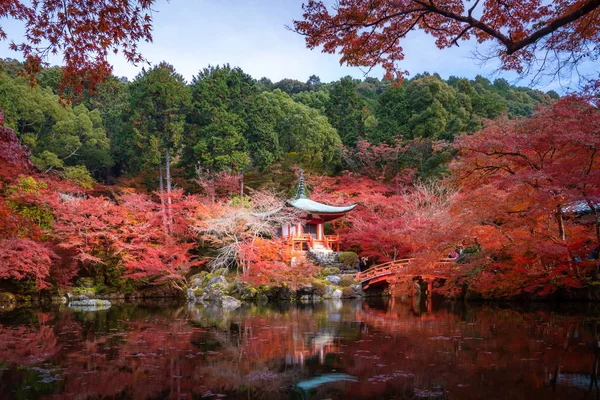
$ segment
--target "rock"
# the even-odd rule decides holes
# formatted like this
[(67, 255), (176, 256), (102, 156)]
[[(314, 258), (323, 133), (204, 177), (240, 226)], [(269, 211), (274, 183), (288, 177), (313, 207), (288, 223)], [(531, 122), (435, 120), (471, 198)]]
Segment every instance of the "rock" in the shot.
[(333, 298), (334, 288), (330, 286), (326, 286), (325, 291), (324, 295), (323, 293), (323, 298), (328, 299), (329, 299)]
[(360, 283), (359, 284), (351, 285), (350, 287), (352, 290), (355, 296), (360, 297), (363, 295), (362, 286)]
[(338, 289), (337, 289), (333, 291), (332, 298), (334, 299), (338, 299), (342, 298), (342, 294), (343, 294), (342, 290)]
[(257, 291), (250, 285), (246, 283), (236, 280), (233, 285), (234, 291), (234, 295), (239, 299), (245, 301), (252, 301), (256, 297)]
[(0, 311), (6, 311), (11, 310), (15, 308), (17, 302), (15, 297), (12, 293), (6, 292), (0, 292)]
[(268, 297), (264, 294), (259, 294), (257, 297), (257, 303), (261, 305), (267, 304), (269, 301)]
[(107, 300), (91, 299), (86, 300), (77, 300), (70, 302), (68, 306), (79, 311), (94, 311), (105, 310), (111, 307), (111, 302)]
[(313, 296), (311, 295), (303, 295), (298, 299), (303, 303), (309, 303), (313, 302)]
[(310, 251), (307, 256), (314, 261), (319, 265), (324, 266), (331, 266), (339, 264), (339, 253), (335, 252), (330, 252)]
[(189, 282), (190, 280), (190, 286), (193, 287), (200, 287), (204, 286), (204, 284), (208, 275), (209, 275), (207, 271), (203, 271), (190, 277)]
[(221, 286), (225, 287), (229, 284), (228, 283), (225, 277), (221, 276), (213, 276), (208, 282), (206, 286), (207, 289), (212, 288), (216, 286)]
[(189, 288), (187, 290), (187, 297), (188, 301), (192, 301), (193, 303), (196, 299), (196, 297), (193, 289)]
[(238, 300), (230, 296), (216, 293), (204, 293), (200, 298), (196, 297), (196, 303), (200, 303), (204, 305), (209, 305), (221, 307), (225, 309), (234, 309), (238, 308), (243, 304)]
[(221, 306), (225, 309), (234, 309), (238, 308), (242, 305), (241, 301), (238, 300), (230, 296), (223, 296), (221, 299)]
[(66, 304), (67, 302), (67, 297), (63, 295), (54, 295), (56, 296), (51, 296), (50, 299), (51, 304)]
[(327, 276), (326, 279), (334, 285), (339, 285), (341, 281), (341, 279), (339, 276), (331, 275), (329, 276)]

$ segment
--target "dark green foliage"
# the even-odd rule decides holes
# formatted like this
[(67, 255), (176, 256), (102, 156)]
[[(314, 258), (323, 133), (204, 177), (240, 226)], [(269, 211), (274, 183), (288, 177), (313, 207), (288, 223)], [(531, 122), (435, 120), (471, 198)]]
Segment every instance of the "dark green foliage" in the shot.
[(315, 169), (333, 170), (341, 162), (341, 142), (337, 132), (329, 123), (327, 119), (315, 110), (302, 104), (297, 103), (288, 95), (276, 89), (273, 93), (262, 93), (263, 100), (270, 105), (273, 117), (273, 130), (277, 133), (280, 150), (283, 154), (290, 154), (296, 159), (300, 165)]
[(105, 131), (101, 114), (96, 110), (91, 111), (84, 105), (62, 105), (58, 97), (50, 88), (41, 86), (31, 87), (25, 79), (18, 77), (12, 78), (0, 71), (0, 107), (4, 112), (6, 124), (14, 129), (23, 144), (28, 145), (32, 152), (32, 160), (42, 171), (61, 170), (66, 167), (85, 166), (90, 172), (112, 165), (109, 148), (110, 143)]
[[(44, 68), (37, 75), (40, 85), (32, 88), (18, 75), (23, 65), (18, 60), (0, 59), (0, 106), (4, 111), (7, 125), (15, 128), (22, 142), (31, 147), (34, 163), (43, 170), (57, 170), (89, 187), (92, 176), (110, 183), (109, 172), (117, 176), (126, 173), (138, 176), (152, 188), (156, 188), (156, 169), (168, 155), (181, 167), (174, 173), (180, 178), (194, 179), (199, 166), (206, 172), (245, 172), (246, 185), (252, 187), (267, 186), (281, 190), (289, 190), (289, 182), (295, 180), (291, 172), (298, 164), (315, 173), (335, 173), (348, 166), (343, 164), (341, 144), (353, 149), (360, 137), (375, 145), (384, 144), (408, 146), (398, 159), (398, 171), (408, 168), (416, 169), (419, 177), (439, 177), (445, 173), (447, 163), (453, 156), (440, 141), (450, 142), (458, 135), (474, 132), (482, 128), (484, 119), (494, 119), (505, 113), (510, 119), (531, 115), (537, 106), (559, 98), (558, 94), (514, 86), (504, 79), (489, 80), (480, 76), (470, 79), (451, 77), (445, 81), (436, 74), (420, 74), (395, 87), (391, 81), (368, 77), (361, 81), (348, 77), (325, 84), (314, 74), (305, 82), (288, 78), (274, 83), (268, 78), (254, 79), (240, 69), (227, 65), (204, 68), (189, 85), (168, 64), (163, 63), (141, 74), (131, 83), (113, 76), (97, 86), (94, 95), (84, 92), (81, 101), (65, 107), (60, 104), (57, 95), (61, 71), (58, 67)], [(93, 175), (84, 173), (83, 166)]]
[(359, 258), (356, 252), (341, 252), (339, 255), (339, 262), (347, 267), (348, 267), (352, 268), (357, 266), (359, 261)]
[[(265, 128), (258, 123), (255, 112), (263, 111), (259, 105), (253, 105), (257, 92), (255, 85), (251, 77), (238, 68), (232, 68), (228, 65), (205, 68), (194, 77), (191, 87), (192, 95), (192, 106), (189, 113), (183, 152), (180, 164), (186, 168), (189, 173), (193, 173), (198, 165), (213, 174), (223, 170), (230, 169), (236, 171), (244, 170), (250, 161), (250, 157), (246, 135), (249, 131), (249, 122), (254, 124), (256, 137), (270, 136), (268, 131), (260, 131)], [(268, 159), (269, 155), (259, 154)]]
[(115, 139), (115, 146), (118, 150), (119, 160), (131, 172), (136, 172), (145, 167), (158, 167), (161, 163), (166, 151), (174, 153), (179, 147), (182, 140), (185, 123), (185, 115), (190, 99), (189, 91), (182, 76), (176, 72), (172, 66), (164, 62), (137, 76), (135, 81), (130, 85), (130, 92), (129, 103), (124, 114), (127, 123)]
[(345, 77), (333, 84), (330, 91), (330, 102), (327, 111), (328, 118), (331, 124), (337, 131), (345, 145), (354, 146), (357, 140), (364, 135), (364, 120), (366, 119), (365, 110), (366, 105), (356, 90), (359, 82), (349, 77)]

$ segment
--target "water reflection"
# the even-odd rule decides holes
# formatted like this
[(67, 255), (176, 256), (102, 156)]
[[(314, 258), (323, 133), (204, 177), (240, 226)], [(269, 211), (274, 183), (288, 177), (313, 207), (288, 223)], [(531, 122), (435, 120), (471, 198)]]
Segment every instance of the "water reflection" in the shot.
[(96, 312), (74, 312), (70, 310), (18, 310), (0, 314), (0, 399), (64, 399), (295, 398), (434, 398), (466, 399), (599, 398), (598, 378), (600, 318), (597, 307), (592, 305), (571, 305), (561, 308), (531, 305), (521, 307), (456, 303), (431, 304), (422, 299), (406, 301), (380, 299), (369, 301), (330, 302), (296, 306), (246, 307), (232, 311), (175, 304), (123, 305)]

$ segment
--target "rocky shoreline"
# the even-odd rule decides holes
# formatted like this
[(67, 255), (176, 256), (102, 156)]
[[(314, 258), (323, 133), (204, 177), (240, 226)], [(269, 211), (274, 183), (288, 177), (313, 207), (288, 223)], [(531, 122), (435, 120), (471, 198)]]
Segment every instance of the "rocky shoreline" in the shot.
[(285, 286), (253, 286), (241, 280), (236, 276), (217, 272), (209, 273), (204, 271), (189, 278), (189, 286), (185, 292), (167, 285), (142, 287), (126, 293), (115, 291), (99, 291), (93, 286), (93, 281), (86, 278), (80, 280), (77, 287), (51, 294), (46, 292), (31, 293), (26, 295), (0, 290), (0, 312), (9, 311), (18, 307), (51, 306), (65, 305), (75, 310), (92, 311), (110, 308), (112, 304), (164, 298), (177, 299), (191, 303), (228, 309), (234, 309), (246, 304), (262, 304), (281, 301), (295, 301), (305, 303), (317, 302), (326, 299), (342, 299), (359, 298), (364, 296), (361, 285), (350, 276), (339, 275), (339, 270), (335, 269), (326, 270), (319, 279), (315, 279), (312, 283), (296, 288)]
[[(368, 296), (384, 296), (405, 297), (409, 295), (408, 290), (401, 290), (400, 286), (381, 292), (363, 293), (360, 283), (353, 281), (351, 276), (339, 274), (339, 270), (335, 269), (324, 273), (310, 284), (293, 289), (287, 286), (254, 286), (242, 281), (236, 276), (214, 273), (202, 272), (189, 278), (189, 288), (184, 292), (167, 285), (142, 287), (128, 292), (109, 291), (97, 292), (92, 283), (81, 280), (80, 286), (64, 291), (31, 293), (27, 294), (13, 293), (4, 289), (0, 291), (0, 313), (23, 307), (56, 306), (63, 305), (77, 311), (94, 311), (108, 309), (114, 304), (153, 301), (168, 299), (224, 309), (236, 309), (245, 304), (263, 304), (284, 301), (289, 302), (312, 303), (330, 299), (350, 299)], [(535, 302), (600, 302), (600, 284), (579, 289), (559, 290), (549, 295), (543, 296), (525, 292), (509, 296), (488, 297), (467, 288), (452, 296), (443, 295), (435, 288), (433, 296), (451, 300), (476, 302), (481, 301), (520, 302), (524, 303)]]

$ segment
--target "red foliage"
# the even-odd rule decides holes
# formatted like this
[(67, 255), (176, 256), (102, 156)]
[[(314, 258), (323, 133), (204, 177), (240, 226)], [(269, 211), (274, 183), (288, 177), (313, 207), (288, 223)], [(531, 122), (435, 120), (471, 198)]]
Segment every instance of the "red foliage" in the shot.
[(450, 193), (444, 193), (442, 186), (430, 185), (407, 185), (396, 179), (387, 185), (363, 176), (348, 173), (339, 178), (320, 178), (311, 180), (313, 191), (311, 195), (315, 200), (337, 205), (356, 203), (360, 205), (343, 219), (334, 221), (336, 232), (340, 234), (345, 247), (355, 249), (377, 262), (382, 262), (406, 257), (423, 247), (422, 237), (428, 232), (441, 226), (446, 215), (447, 197)]
[(72, 250), (76, 254), (75, 258), (84, 265), (97, 266), (103, 264), (103, 256), (120, 256), (127, 271), (126, 276), (135, 279), (148, 278), (162, 281), (183, 279), (190, 268), (195, 264), (189, 252), (194, 234), (191, 230), (191, 220), (198, 204), (195, 197), (183, 195), (182, 191), (173, 191), (163, 203), (153, 200), (146, 194), (125, 194), (118, 204), (103, 197), (73, 198), (60, 200), (54, 203), (55, 221), (54, 234), (61, 248)]
[(58, 257), (47, 247), (42, 244), (26, 239), (0, 239), (0, 279), (34, 279), (39, 290), (50, 285), (47, 280), (53, 260)]
[(395, 75), (400, 79), (405, 72), (397, 71), (398, 63), (404, 59), (403, 42), (411, 31), (420, 30), (434, 37), (439, 48), (448, 48), (463, 40), (476, 39), (480, 43), (490, 41), (497, 45), (494, 49), (495, 55), (501, 59), (503, 69), (521, 71), (535, 68), (538, 54), (547, 55), (541, 63), (547, 74), (552, 60), (547, 57), (552, 56), (556, 58), (555, 70), (550, 72), (558, 74), (565, 66), (574, 65), (587, 56), (589, 47), (595, 46), (600, 40), (600, 9), (597, 1), (566, 1), (542, 2), (538, 0), (528, 0), (501, 2), (489, 1), (484, 2), (460, 1), (431, 2), (417, 0), (368, 2), (356, 0), (341, 0), (331, 12), (322, 1), (308, 0), (303, 6), (303, 20), (294, 22), (295, 29), (306, 37), (307, 46), (312, 49), (323, 45), (323, 52), (332, 53), (341, 52), (341, 62), (353, 66), (373, 66), (380, 63), (387, 72), (387, 77), (391, 78)]
[[(72, 0), (48, 0), (29, 2), (14, 0), (0, 4), (0, 18), (9, 17), (22, 21), (26, 27), (24, 44), (10, 43), (11, 49), (23, 53), (26, 59), (26, 68), (33, 80), (43, 61), (49, 54), (62, 53), (64, 60), (62, 88), (69, 87), (77, 94), (82, 92), (84, 81), (93, 91), (94, 85), (109, 75), (112, 69), (107, 59), (109, 53), (121, 51), (129, 62), (136, 64), (144, 61), (137, 47), (139, 40), (151, 41), (151, 8), (153, 0), (100, 1)], [(7, 38), (5, 32), (0, 28), (0, 40)]]
[(517, 293), (522, 290), (544, 295), (561, 288), (579, 288), (593, 264), (587, 257), (593, 248), (599, 245), (598, 222), (587, 223), (575, 214), (569, 213), (569, 205), (579, 201), (592, 201), (600, 192), (600, 170), (598, 155), (600, 148), (600, 113), (586, 102), (573, 98), (566, 98), (549, 106), (543, 107), (533, 116), (527, 120), (489, 122), (485, 129), (471, 136), (461, 137), (456, 144), (461, 156), (452, 166), (456, 182), (461, 185), (462, 191), (451, 211), (455, 227), (431, 245), (432, 249), (449, 246), (466, 237), (476, 238), (491, 259), (484, 261), (484, 272), (472, 279), (472, 283), (484, 292), (498, 291), (499, 280), (507, 285), (506, 292)]
[(355, 148), (344, 148), (344, 158), (351, 170), (371, 179), (388, 181), (396, 177), (404, 183), (408, 184), (412, 183), (412, 179), (407, 180), (411, 175), (411, 171), (405, 171), (401, 174), (402, 178), (398, 178), (398, 166), (399, 158), (411, 147), (411, 141), (406, 144), (402, 144), (401, 138), (397, 138), (393, 146), (385, 143), (377, 145), (372, 144), (365, 140), (359, 139)]
[(290, 246), (284, 241), (280, 240), (268, 240), (257, 237), (253, 241), (242, 244), (239, 254), (240, 261), (245, 265), (245, 272), (242, 276), (243, 279), (250, 283), (257, 285), (277, 286), (286, 285), (294, 291), (303, 285), (308, 284), (317, 273), (318, 268), (303, 257), (293, 259)]
[(12, 129), (3, 127), (4, 119), (2, 111), (0, 108), (0, 182), (12, 182), (22, 174), (33, 173), (34, 169), (29, 157), (30, 153), (29, 149), (21, 145), (16, 135)]
[(199, 170), (198, 172), (198, 176), (195, 180), (195, 182), (200, 188), (204, 195), (213, 203), (217, 200), (222, 199), (229, 199), (232, 194), (239, 193), (240, 187), (243, 177), (241, 174), (233, 174), (227, 170), (212, 174), (210, 172)]

